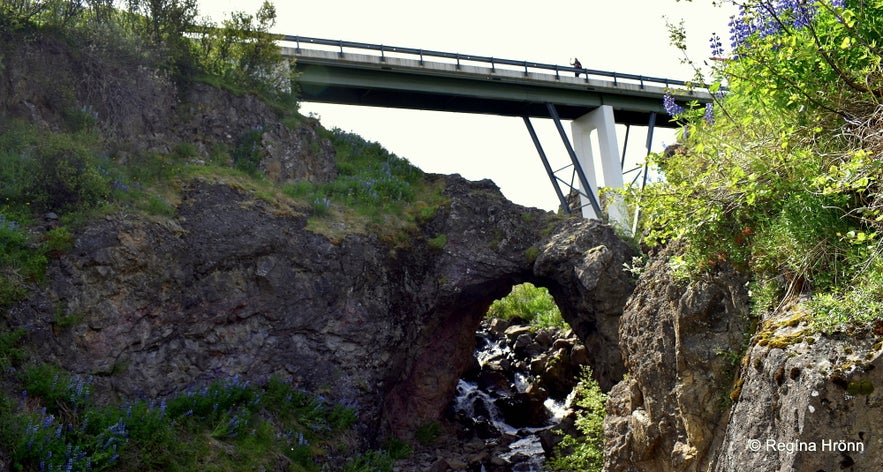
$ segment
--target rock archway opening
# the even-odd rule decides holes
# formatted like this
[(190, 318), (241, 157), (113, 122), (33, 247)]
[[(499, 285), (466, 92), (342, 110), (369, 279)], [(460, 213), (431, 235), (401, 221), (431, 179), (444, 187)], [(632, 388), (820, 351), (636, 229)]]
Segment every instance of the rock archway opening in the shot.
[(564, 319), (554, 298), (546, 287), (525, 282), (513, 286), (507, 295), (493, 301), (475, 332), (475, 350), (469, 367), (458, 380), (456, 391), (445, 413), (446, 419), (457, 426), (460, 439), (469, 444), (485, 444), (485, 455), (515, 470), (541, 470), (546, 454), (553, 449), (557, 434), (553, 429), (569, 416), (571, 399), (582, 372), (591, 362), (586, 348)]
[[(406, 439), (415, 437), (415, 432), (433, 422), (453, 426), (458, 441), (481, 443), (520, 440), (519, 430), (546, 430), (558, 404), (563, 406), (578, 379), (582, 365), (589, 365), (602, 390), (608, 390), (623, 377), (624, 369), (618, 343), (619, 317), (633, 286), (621, 265), (631, 257), (631, 249), (614, 235), (612, 230), (593, 221), (565, 220), (550, 238), (537, 245), (538, 250), (522, 251), (505, 260), (474, 259), (452, 250), (452, 258), (442, 273), (436, 294), (426, 306), (419, 306), (422, 323), (408, 348), (407, 362), (396, 369), (384, 398), (383, 418), (390, 434)], [(504, 298), (517, 286), (517, 291), (537, 292), (561, 314), (553, 334), (548, 309), (534, 310), (533, 316), (488, 317), (488, 311), (495, 301)], [(492, 398), (477, 402), (465, 400), (480, 385), (492, 389), (472, 396), (488, 395)], [(495, 426), (488, 404), (497, 409), (508, 426)], [(525, 259), (525, 252), (536, 255)], [(521, 286), (529, 281), (533, 288)], [(491, 247), (502, 247), (501, 241)]]

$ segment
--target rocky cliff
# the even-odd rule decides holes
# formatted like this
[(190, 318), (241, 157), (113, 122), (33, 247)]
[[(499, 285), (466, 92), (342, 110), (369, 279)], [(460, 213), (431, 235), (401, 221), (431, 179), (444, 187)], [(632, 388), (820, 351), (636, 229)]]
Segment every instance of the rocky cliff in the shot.
[(641, 276), (623, 314), (619, 339), (628, 376), (610, 390), (605, 425), (607, 448), (605, 471), (727, 471), (760, 470), (794, 471), (877, 470), (883, 461), (883, 446), (879, 363), (883, 349), (883, 329), (868, 327), (826, 336), (811, 329), (798, 299), (760, 320), (750, 319), (746, 278), (726, 266), (702, 279), (692, 282), (676, 278), (668, 262), (678, 251), (673, 246), (652, 259)]
[[(7, 310), (6, 328), (25, 327), (33, 358), (94, 378), (95, 394), (105, 400), (142, 396), (159, 397), (229, 375), (258, 381), (275, 374), (293, 379), (299, 387), (358, 408), (362, 443), (368, 444), (387, 434), (408, 437), (418, 428), (437, 419), (450, 400), (459, 376), (470, 367), (476, 329), (491, 301), (506, 294), (513, 284), (528, 281), (548, 288), (580, 341), (602, 387), (609, 389), (606, 469), (611, 471), (874, 470), (882, 463), (881, 358), (883, 326), (825, 335), (811, 331), (797, 301), (759, 321), (750, 318), (745, 277), (726, 266), (694, 282), (676, 278), (667, 262), (677, 249), (673, 247), (651, 259), (635, 287), (623, 268), (633, 252), (610, 228), (596, 222), (559, 217), (509, 203), (490, 181), (469, 182), (457, 176), (425, 176), (441, 188), (447, 201), (403, 238), (391, 239), (332, 220), (333, 238), (307, 226), (314, 210), (303, 202), (261, 195), (233, 179), (208, 175), (184, 181), (170, 215), (158, 217), (120, 210), (77, 227), (72, 246), (51, 261), (44, 282), (29, 299)], [(167, 153), (181, 143), (192, 145), (203, 159), (219, 144), (233, 149), (249, 130), (261, 129), (261, 171), (275, 182), (331, 182), (337, 175), (334, 151), (314, 120), (301, 119), (295, 127), (281, 124), (279, 112), (251, 95), (237, 95), (199, 83), (182, 90), (148, 67), (125, 68), (104, 54), (75, 53), (62, 42), (38, 38), (5, 52), (0, 77), (0, 118), (25, 120), (47, 129), (64, 129), (72, 113), (93, 119), (107, 146), (123, 163), (143, 152)]]
[[(490, 303), (520, 282), (531, 281), (549, 287), (577, 336), (584, 342), (600, 381), (609, 387), (624, 373), (617, 342), (620, 311), (633, 286), (621, 265), (631, 257), (631, 249), (603, 224), (579, 220), (561, 220), (553, 214), (508, 203), (491, 181), (469, 182), (457, 176), (424, 176), (442, 189), (446, 202), (405, 237), (391, 239), (328, 217), (327, 225), (335, 228), (333, 238), (306, 226), (314, 210), (304, 202), (260, 195), (235, 179), (211, 174), (182, 180), (170, 215), (157, 216), (121, 209), (75, 229), (72, 247), (51, 260), (44, 282), (29, 299), (9, 309), (7, 328), (25, 327), (34, 362), (49, 362), (74, 373), (94, 377), (95, 395), (106, 400), (144, 396), (156, 398), (228, 375), (258, 381), (274, 374), (293, 379), (297, 386), (358, 408), (364, 442), (376, 441), (384, 432), (407, 438), (416, 428), (437, 419), (452, 396), (458, 378), (471, 364), (476, 329)], [(317, 122), (302, 118), (293, 126), (280, 123), (281, 113), (250, 94), (239, 95), (197, 83), (181, 89), (155, 70), (130, 58), (109, 61), (107, 51), (73, 50), (62, 41), (40, 36), (22, 42), (4, 56), (0, 87), (0, 117), (27, 121), (47, 130), (66, 129), (72, 116), (95, 125), (109, 151), (123, 164), (144, 152), (167, 153), (183, 142), (196, 148), (195, 166), (219, 145), (233, 150), (250, 131), (260, 129), (260, 170), (274, 182), (329, 182), (337, 176), (333, 146), (320, 136)]]
[[(306, 215), (295, 208), (283, 208), (220, 182), (192, 181), (173, 219), (159, 221), (122, 214), (108, 216), (78, 232), (73, 249), (50, 265), (47, 287), (13, 311), (12, 324), (29, 326), (29, 340), (40, 358), (76, 373), (95, 376), (97, 391), (108, 397), (161, 396), (226, 375), (258, 380), (277, 374), (292, 378), (303, 388), (358, 407), (368, 436), (380, 429), (406, 436), (418, 427), (437, 418), (451, 397), (458, 378), (471, 362), (475, 330), (491, 301), (504, 295), (517, 281), (536, 280), (554, 288), (568, 318), (594, 352), (602, 377), (608, 384), (621, 375), (614, 328), (631, 285), (620, 269), (630, 250), (606, 227), (593, 222), (574, 220), (560, 222), (545, 236), (556, 219), (545, 213), (508, 203), (489, 182), (471, 184), (455, 176), (443, 178), (450, 201), (407, 247), (395, 247), (370, 234), (353, 234), (335, 242), (305, 228)], [(448, 240), (443, 249), (431, 247), (426, 241), (441, 232)], [(59, 313), (78, 320), (68, 326), (58, 326)], [(539, 248), (536, 260), (529, 257), (531, 247)], [(593, 296), (605, 301), (592, 305)]]

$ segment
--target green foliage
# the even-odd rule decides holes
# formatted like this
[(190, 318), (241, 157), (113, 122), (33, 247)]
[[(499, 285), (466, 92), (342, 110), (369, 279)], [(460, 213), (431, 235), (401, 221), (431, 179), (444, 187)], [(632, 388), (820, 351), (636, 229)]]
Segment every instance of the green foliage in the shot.
[[(276, 377), (259, 386), (233, 378), (218, 381), (198, 390), (190, 390), (159, 401), (134, 400), (119, 405), (99, 406), (93, 402), (90, 379), (67, 374), (45, 364), (22, 369), (20, 376), (24, 391), (22, 403), (1, 402), (0, 444), (9, 454), (12, 470), (63, 470), (67, 465), (76, 470), (204, 470), (210, 466), (217, 470), (276, 470), (281, 457), (289, 470), (319, 471), (326, 456), (337, 447), (339, 436), (347, 433), (356, 420), (352, 408), (326, 402), (321, 398), (293, 388), (290, 383)], [(354, 462), (363, 466), (348, 470), (391, 470), (391, 454), (373, 450)]]
[(66, 133), (62, 132), (53, 133), (38, 130), (35, 126), (12, 122), (7, 129), (0, 130), (0, 195), (7, 204), (21, 208), (27, 206), (38, 212), (53, 211), (96, 206), (106, 200), (110, 193), (110, 181), (103, 172), (96, 149), (97, 137), (89, 132)]
[(19, 328), (13, 331), (8, 331), (0, 332), (0, 369), (6, 371), (12, 368), (17, 368), (23, 361), (27, 359), (27, 354), (21, 345), (22, 339), (27, 332), (24, 328)]
[[(126, 0), (117, 7), (112, 0), (17, 0), (0, 4), (0, 39), (11, 39), (17, 34), (30, 35), (39, 32), (55, 34), (88, 47), (89, 54), (127, 66), (138, 67), (148, 64), (165, 72), (180, 85), (185, 86), (197, 79), (212, 82), (218, 79), (229, 88), (259, 93), (263, 97), (271, 99), (288, 108), (297, 107), (291, 83), (292, 74), (276, 43), (278, 37), (269, 32), (276, 22), (276, 11), (271, 2), (264, 2), (255, 15), (235, 11), (219, 27), (208, 19), (200, 20), (197, 0)], [(93, 115), (86, 110), (68, 113), (65, 119), (74, 130), (90, 125), (95, 120)], [(99, 89), (107, 78), (95, 77), (102, 84), (95, 84)]]
[(536, 246), (532, 246), (526, 249), (524, 253), (525, 257), (529, 264), (533, 264), (536, 260), (539, 255), (539, 248)]
[(343, 201), (347, 203), (364, 207), (383, 207), (390, 208), (400, 203), (413, 201), (415, 194), (414, 186), (422, 180), (423, 173), (407, 161), (391, 153), (375, 142), (368, 142), (356, 134), (344, 132), (338, 129), (333, 129), (330, 136), (336, 152), (336, 161), (339, 175), (337, 181), (328, 188), (331, 198)]
[[(333, 238), (338, 236), (341, 227), (351, 232), (373, 231), (394, 244), (405, 246), (412, 244), (417, 235), (417, 226), (431, 219), (446, 201), (441, 191), (443, 181), (426, 179), (422, 171), (412, 165), (408, 161), (389, 152), (377, 143), (369, 142), (357, 135), (336, 129), (320, 132), (334, 144), (338, 176), (334, 181), (326, 183), (301, 182), (285, 185), (282, 189), (286, 195), (306, 202), (311, 208), (310, 228)], [(447, 238), (433, 238), (434, 243), (442, 247)], [(332, 217), (338, 223), (328, 222)]]
[(603, 423), (606, 413), (605, 407), (606, 396), (601, 390), (597, 382), (593, 379), (591, 368), (586, 366), (582, 370), (579, 383), (575, 388), (573, 403), (577, 418), (575, 424), (577, 429), (581, 434), (577, 437), (566, 435), (556, 449), (556, 456), (546, 462), (552, 470), (581, 471), (602, 471), (604, 454), (604, 440)]
[(233, 159), (234, 167), (256, 177), (259, 172), (259, 164), (263, 156), (262, 145), (263, 128), (257, 127), (246, 132), (240, 139), (233, 153)]
[[(806, 293), (816, 295), (818, 311), (834, 310), (832, 300), (844, 302), (839, 308), (851, 310), (828, 318), (859, 321), (869, 318), (854, 311), (859, 305), (853, 299), (869, 303), (883, 301), (880, 291), (872, 287), (881, 280), (870, 267), (879, 250), (883, 203), (880, 197), (881, 164), (874, 157), (883, 151), (877, 110), (883, 94), (879, 40), (883, 31), (883, 4), (874, 1), (853, 9), (837, 1), (779, 2), (747, 1), (742, 14), (734, 19), (732, 34), (737, 46), (728, 60), (717, 61), (712, 73), (717, 82), (710, 87), (716, 98), (710, 110), (691, 105), (676, 117), (683, 125), (679, 145), (651, 158), (666, 180), (647, 187), (640, 197), (644, 218), (642, 223), (647, 243), (654, 244), (681, 238), (688, 248), (680, 266), (693, 275), (726, 263), (751, 274), (757, 311), (777, 307), (783, 297)], [(675, 29), (672, 36), (681, 43), (682, 31)]]
[(368, 142), (356, 134), (344, 132), (336, 128), (326, 135), (332, 142), (335, 148), (338, 178), (329, 184), (317, 184), (299, 183), (288, 186), (285, 190), (291, 196), (323, 201), (326, 207), (336, 203), (355, 208), (364, 213), (381, 213), (401, 210), (403, 205), (414, 200), (418, 186), (422, 181), (423, 173), (407, 161), (389, 152), (377, 143)]
[(241, 12), (233, 12), (229, 19), (223, 20), (221, 28), (211, 24), (202, 26), (203, 33), (196, 38), (195, 42), (201, 67), (205, 72), (247, 89), (257, 90), (273, 98), (283, 98), (291, 93), (291, 73), (276, 43), (278, 36), (270, 33), (276, 21), (276, 10), (272, 3), (265, 1), (254, 15)]
[(127, 10), (125, 17), (126, 25), (136, 36), (144, 39), (157, 53), (165, 58), (163, 65), (180, 83), (189, 81), (196, 73), (198, 59), (194, 57), (194, 51), (186, 34), (196, 28), (196, 20), (198, 15), (197, 0), (126, 0)]
[(440, 234), (435, 237), (431, 238), (427, 241), (430, 248), (439, 251), (443, 250), (447, 243), (447, 236), (444, 234)]
[(7, 219), (6, 214), (0, 213), (0, 309), (25, 297), (29, 286), (34, 283), (42, 281), (47, 262), (44, 251), (34, 245), (33, 238), (21, 224), (15, 221)]
[(510, 320), (517, 319), (528, 321), (533, 327), (538, 328), (554, 327), (563, 328), (567, 327), (553, 298), (547, 289), (543, 287), (537, 287), (530, 283), (523, 283), (513, 287), (511, 292), (506, 297), (494, 301), (488, 310), (487, 316)]
[(438, 439), (441, 434), (441, 428), (438, 422), (430, 422), (418, 428), (415, 433), (415, 437), (419, 443), (425, 446), (428, 446), (432, 444)]

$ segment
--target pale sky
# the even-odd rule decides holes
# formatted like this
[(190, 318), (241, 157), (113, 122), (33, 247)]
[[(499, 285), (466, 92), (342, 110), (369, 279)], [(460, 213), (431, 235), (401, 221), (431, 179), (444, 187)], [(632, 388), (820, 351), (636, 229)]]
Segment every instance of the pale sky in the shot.
[[(691, 59), (700, 63), (709, 56), (708, 39), (716, 31), (727, 43), (727, 22), (735, 9), (713, 7), (710, 0), (681, 1), (669, 0), (556, 0), (543, 2), (512, 0), (448, 0), (441, 2), (390, 0), (309, 0), (273, 2), (278, 12), (276, 33), (335, 39), (566, 65), (576, 56), (586, 68), (684, 80), (692, 79), (693, 71), (680, 63), (680, 53), (669, 44), (665, 18), (676, 24), (683, 19), (688, 33)], [(493, 179), (509, 199), (519, 204), (551, 210), (557, 209), (558, 200), (521, 118), (307, 103), (301, 103), (302, 114), (317, 114), (325, 128), (338, 127), (375, 141), (429, 173), (459, 174), (471, 180)], [(533, 120), (545, 151), (556, 170), (570, 161), (551, 120)], [(230, 11), (256, 12), (262, 0), (200, 0), (200, 12), (218, 22)], [(629, 139), (627, 157), (633, 166), (644, 160), (646, 129), (633, 126)], [(675, 140), (672, 131), (656, 129), (652, 151), (660, 151)], [(623, 146), (624, 128), (618, 130), (619, 147)]]

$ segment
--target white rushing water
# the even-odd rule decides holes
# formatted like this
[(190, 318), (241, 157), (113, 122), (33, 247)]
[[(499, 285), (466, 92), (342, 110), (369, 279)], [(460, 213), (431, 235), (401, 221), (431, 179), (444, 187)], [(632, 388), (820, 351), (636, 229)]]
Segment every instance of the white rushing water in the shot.
[(453, 402), (453, 410), (462, 417), (470, 419), (476, 423), (488, 424), (501, 434), (515, 439), (508, 445), (508, 451), (499, 456), (510, 463), (514, 472), (544, 472), (545, 455), (540, 439), (539, 433), (555, 426), (569, 413), (573, 393), (564, 400), (546, 399), (544, 405), (549, 414), (549, 420), (546, 425), (535, 427), (515, 427), (507, 423), (504, 415), (496, 404), (513, 394), (522, 394), (528, 390), (533, 380), (528, 373), (512, 369), (500, 369), (500, 364), (512, 365), (515, 358), (512, 350), (503, 339), (494, 339), (483, 333), (478, 333), (482, 338), (475, 356), (482, 369), (490, 369), (497, 375), (507, 374), (510, 384), (508, 388), (490, 387), (487, 391), (479, 387), (480, 382), (460, 379), (456, 391), (456, 396)]

